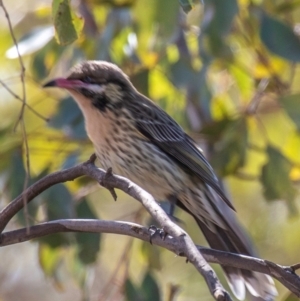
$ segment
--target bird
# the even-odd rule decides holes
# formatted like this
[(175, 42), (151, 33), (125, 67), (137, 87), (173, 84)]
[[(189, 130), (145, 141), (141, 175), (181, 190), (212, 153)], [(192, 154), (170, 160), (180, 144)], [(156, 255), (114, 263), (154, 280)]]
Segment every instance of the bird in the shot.
[[(199, 146), (183, 129), (178, 123), (154, 102), (142, 94), (134, 87), (129, 78), (117, 65), (104, 61), (89, 60), (76, 64), (70, 71), (67, 77), (56, 78), (46, 83), (43, 87), (56, 87), (66, 89), (78, 105), (84, 116), (86, 131), (95, 148), (95, 152), (104, 169), (112, 169), (114, 173), (127, 178), (141, 187), (148, 192), (158, 201), (167, 200), (189, 213), (195, 220), (209, 244), (213, 249), (252, 256), (257, 256), (250, 239), (241, 226), (237, 219), (234, 207), (221, 187), (217, 176)], [(226, 266), (222, 266), (230, 287), (237, 299), (241, 300), (245, 299), (247, 289), (253, 297), (268, 301), (272, 300), (276, 297), (277, 293), (273, 280), (270, 276), (256, 272)]]

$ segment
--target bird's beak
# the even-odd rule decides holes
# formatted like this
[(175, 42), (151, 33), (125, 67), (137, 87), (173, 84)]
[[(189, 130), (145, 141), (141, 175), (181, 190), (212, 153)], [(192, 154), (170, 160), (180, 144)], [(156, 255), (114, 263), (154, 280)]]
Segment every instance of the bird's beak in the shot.
[(86, 87), (86, 83), (85, 83), (80, 80), (63, 78), (58, 78), (53, 80), (52, 80), (43, 85), (44, 88), (51, 87), (56, 87), (68, 89), (73, 89)]

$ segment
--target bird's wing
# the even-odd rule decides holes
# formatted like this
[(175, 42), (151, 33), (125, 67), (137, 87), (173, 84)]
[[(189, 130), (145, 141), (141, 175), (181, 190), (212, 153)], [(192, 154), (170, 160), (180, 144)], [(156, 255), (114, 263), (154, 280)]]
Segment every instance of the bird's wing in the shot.
[(211, 186), (226, 203), (231, 208), (235, 210), (231, 203), (224, 194), (219, 185), (218, 180), (212, 168), (204, 156), (200, 148), (196, 144), (192, 138), (188, 136), (178, 124), (166, 113), (152, 102), (148, 104), (148, 99), (145, 103), (140, 103), (141, 106), (133, 108), (133, 112), (137, 127), (141, 133), (149, 139), (155, 144), (178, 161), (185, 167), (193, 173), (200, 177), (204, 182)]

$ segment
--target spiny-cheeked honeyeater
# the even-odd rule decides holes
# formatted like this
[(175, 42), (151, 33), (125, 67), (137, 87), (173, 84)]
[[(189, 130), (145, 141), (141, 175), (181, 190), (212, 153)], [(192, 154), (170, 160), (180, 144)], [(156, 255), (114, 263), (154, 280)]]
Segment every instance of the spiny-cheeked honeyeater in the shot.
[[(232, 204), (227, 198), (221, 188), (212, 168), (195, 142), (169, 115), (149, 99), (138, 92), (128, 78), (116, 65), (102, 61), (86, 61), (74, 67), (67, 78), (59, 78), (47, 83), (45, 87), (53, 86), (67, 89), (79, 106), (84, 116), (87, 133), (95, 148), (96, 154), (105, 169), (112, 168), (114, 173), (126, 177), (150, 193), (157, 200), (170, 200), (193, 216), (211, 247), (228, 252), (239, 253), (251, 256), (255, 255), (251, 243), (236, 219)], [(231, 267), (223, 266), (231, 287), (238, 300), (245, 298), (246, 287), (252, 295), (267, 300), (273, 300), (277, 293), (271, 278), (267, 275)]]

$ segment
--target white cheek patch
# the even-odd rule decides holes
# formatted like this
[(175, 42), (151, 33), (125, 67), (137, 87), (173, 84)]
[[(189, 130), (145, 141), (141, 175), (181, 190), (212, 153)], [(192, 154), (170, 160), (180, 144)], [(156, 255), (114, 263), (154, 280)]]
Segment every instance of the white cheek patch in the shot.
[(103, 93), (105, 91), (105, 87), (101, 85), (93, 84), (89, 84), (85, 87), (89, 90), (95, 93)]

